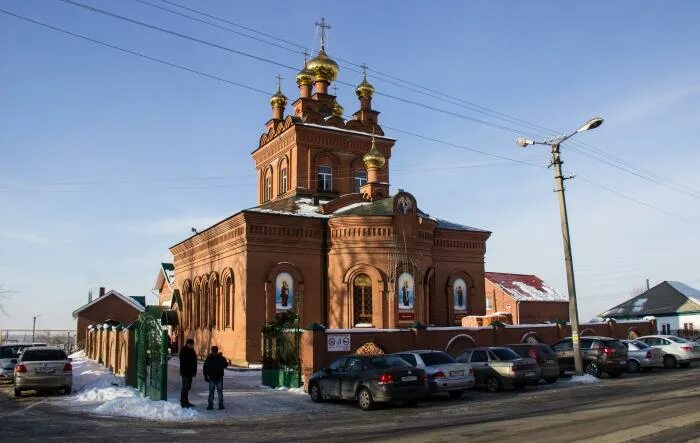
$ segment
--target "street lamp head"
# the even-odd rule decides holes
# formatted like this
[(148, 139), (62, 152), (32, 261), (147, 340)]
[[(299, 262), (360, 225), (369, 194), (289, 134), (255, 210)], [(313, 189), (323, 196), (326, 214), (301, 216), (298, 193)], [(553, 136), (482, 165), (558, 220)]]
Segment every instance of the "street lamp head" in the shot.
[(602, 124), (604, 120), (600, 117), (596, 117), (591, 119), (585, 124), (579, 128), (576, 132), (577, 133), (596, 128)]
[(516, 139), (516, 145), (517, 145), (524, 148), (525, 147), (526, 147), (529, 145), (533, 145), (535, 142), (531, 140), (527, 139), (523, 137), (520, 137)]

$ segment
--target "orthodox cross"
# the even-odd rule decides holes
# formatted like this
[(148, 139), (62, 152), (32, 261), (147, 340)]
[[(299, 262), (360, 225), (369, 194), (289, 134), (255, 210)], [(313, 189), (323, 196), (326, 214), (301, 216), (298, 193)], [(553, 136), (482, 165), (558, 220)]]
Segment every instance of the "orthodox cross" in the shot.
[(306, 67), (307, 62), (310, 54), (305, 48), (304, 51), (302, 53), (304, 57), (304, 66)]
[(281, 91), (281, 80), (284, 78), (279, 74), (275, 77), (278, 81), (278, 91)]
[(363, 73), (363, 79), (366, 80), (367, 78), (366, 73), (367, 67), (365, 63), (364, 62), (361, 66)]
[(320, 30), (321, 45), (321, 49), (324, 49), (326, 40), (326, 29), (331, 29), (330, 25), (327, 25), (324, 17), (321, 17), (321, 18), (320, 22), (315, 22), (315, 24)]

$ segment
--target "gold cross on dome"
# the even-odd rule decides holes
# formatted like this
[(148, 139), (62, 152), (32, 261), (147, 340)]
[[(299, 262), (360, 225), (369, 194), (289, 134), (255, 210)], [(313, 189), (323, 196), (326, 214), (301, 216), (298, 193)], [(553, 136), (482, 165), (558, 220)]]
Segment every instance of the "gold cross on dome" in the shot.
[(281, 80), (284, 78), (279, 74), (275, 77), (278, 81), (278, 91), (281, 91)]
[(302, 53), (304, 57), (304, 65), (306, 66), (307, 61), (310, 54), (305, 48), (304, 51)]
[(320, 29), (321, 49), (324, 49), (326, 41), (326, 29), (330, 29), (332, 27), (331, 26), (327, 24), (324, 17), (321, 17), (320, 22), (315, 22), (315, 25)]

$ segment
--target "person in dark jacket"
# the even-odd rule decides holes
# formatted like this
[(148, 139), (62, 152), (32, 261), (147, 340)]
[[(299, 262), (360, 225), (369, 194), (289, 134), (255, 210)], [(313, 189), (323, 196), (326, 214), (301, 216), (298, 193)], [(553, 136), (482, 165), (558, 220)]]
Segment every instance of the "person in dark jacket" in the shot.
[(214, 391), (216, 388), (218, 400), (218, 409), (224, 409), (223, 398), (223, 383), (224, 369), (228, 366), (228, 362), (218, 350), (217, 346), (211, 346), (211, 352), (207, 357), (204, 363), (203, 372), (205, 379), (209, 384), (208, 411), (213, 409)]
[(181, 407), (186, 408), (195, 406), (189, 402), (188, 395), (192, 385), (192, 379), (196, 376), (197, 368), (197, 356), (194, 347), (194, 339), (187, 339), (185, 346), (181, 350), (179, 354), (180, 366), (180, 372), (182, 383), (180, 399)]

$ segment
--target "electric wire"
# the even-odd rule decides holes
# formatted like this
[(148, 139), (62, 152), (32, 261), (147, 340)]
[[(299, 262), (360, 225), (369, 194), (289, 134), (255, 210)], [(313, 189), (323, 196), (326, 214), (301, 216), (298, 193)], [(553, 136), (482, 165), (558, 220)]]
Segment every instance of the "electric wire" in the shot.
[[(68, 35), (88, 41), (106, 47), (146, 59), (172, 67), (190, 72), (209, 78), (224, 82), (224, 83), (237, 86), (260, 93), (269, 94), (269, 93), (256, 88), (245, 85), (222, 78), (218, 76), (211, 75), (186, 67), (172, 63), (131, 50), (126, 49), (69, 31), (2, 9), (0, 9), (0, 12), (24, 21)], [(496, 158), (519, 164), (523, 164), (529, 166), (533, 165), (523, 161), (491, 153), (466, 146), (456, 144), (396, 128), (390, 128), (384, 125), (388, 129), (437, 143), (471, 151)], [(600, 184), (593, 182), (592, 180), (580, 177), (585, 181), (602, 189), (649, 208), (688, 222), (697, 223), (697, 221), (675, 214), (619, 192)]]

